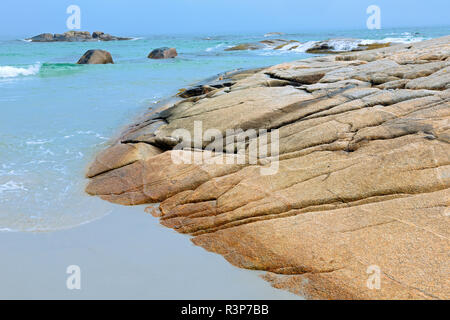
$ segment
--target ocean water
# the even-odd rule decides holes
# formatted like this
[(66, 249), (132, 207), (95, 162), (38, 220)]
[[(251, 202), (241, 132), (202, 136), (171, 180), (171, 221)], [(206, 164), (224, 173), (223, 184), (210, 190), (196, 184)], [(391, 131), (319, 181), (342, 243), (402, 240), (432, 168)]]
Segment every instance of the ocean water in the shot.
[[(448, 35), (450, 27), (422, 28), (341, 31), (289, 34), (271, 37), (302, 41), (303, 45), (294, 50), (265, 50), (228, 52), (223, 50), (237, 44), (268, 39), (264, 34), (237, 35), (155, 36), (142, 36), (129, 41), (75, 43), (30, 43), (18, 38), (0, 39), (0, 231), (50, 231), (68, 228), (87, 223), (107, 215), (114, 205), (83, 193), (86, 182), (84, 175), (85, 169), (96, 153), (107, 146), (110, 140), (120, 129), (158, 101), (175, 93), (179, 89), (221, 72), (241, 68), (261, 67), (311, 57), (305, 52), (315, 41), (340, 38), (335, 44), (337, 50), (352, 50), (358, 43), (383, 42), (413, 42)], [(96, 48), (107, 50), (112, 54), (115, 65), (76, 65), (75, 63), (87, 50)], [(151, 49), (163, 46), (177, 47), (179, 58), (168, 60), (151, 60), (146, 58)]]

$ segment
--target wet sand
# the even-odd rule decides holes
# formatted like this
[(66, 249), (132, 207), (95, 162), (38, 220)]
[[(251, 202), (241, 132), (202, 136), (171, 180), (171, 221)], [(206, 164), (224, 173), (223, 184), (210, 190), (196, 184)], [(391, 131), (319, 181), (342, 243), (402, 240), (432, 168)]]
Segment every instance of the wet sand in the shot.
[[(161, 226), (155, 218), (142, 212), (142, 207), (127, 207), (115, 206), (112, 213), (102, 219), (71, 229), (46, 233), (0, 232), (0, 299), (298, 299), (299, 297), (284, 291), (275, 289), (258, 277), (261, 273), (236, 268), (227, 263), (222, 257), (195, 246), (182, 235)], [(67, 275), (66, 268), (70, 265), (78, 265), (81, 269), (81, 290), (69, 290), (66, 286)]]

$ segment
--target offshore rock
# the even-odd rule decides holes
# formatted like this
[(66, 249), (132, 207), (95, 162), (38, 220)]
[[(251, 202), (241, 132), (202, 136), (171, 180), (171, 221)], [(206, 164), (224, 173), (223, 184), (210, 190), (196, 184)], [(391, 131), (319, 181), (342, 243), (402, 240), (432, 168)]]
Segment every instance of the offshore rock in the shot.
[(97, 49), (95, 50), (89, 50), (81, 57), (77, 63), (78, 64), (112, 64), (114, 63), (111, 55), (109, 52), (102, 50)]
[(26, 40), (33, 42), (74, 42), (97, 41), (102, 41), (125, 40), (131, 40), (132, 38), (119, 37), (110, 35), (100, 31), (93, 32), (92, 36), (88, 31), (69, 31), (62, 34), (56, 34), (46, 33), (35, 36)]

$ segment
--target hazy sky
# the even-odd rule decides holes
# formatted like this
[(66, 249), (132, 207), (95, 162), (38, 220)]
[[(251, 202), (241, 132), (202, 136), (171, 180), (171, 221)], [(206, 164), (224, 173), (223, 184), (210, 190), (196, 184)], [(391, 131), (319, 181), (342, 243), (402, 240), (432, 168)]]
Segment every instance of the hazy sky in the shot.
[(381, 9), (381, 18), (382, 28), (396, 27), (449, 25), (450, 0), (307, 0), (229, 0), (223, 1), (213, 0), (38, 0), (0, 0), (0, 35), (33, 35), (45, 32), (67, 32), (66, 21), (69, 15), (65, 12), (68, 6), (74, 4), (81, 8), (81, 29), (92, 31), (96, 30), (125, 35), (198, 33), (207, 34), (246, 32), (270, 32), (274, 31), (297, 32), (316, 30), (351, 29), (365, 28), (367, 17), (366, 10), (369, 5), (378, 5)]

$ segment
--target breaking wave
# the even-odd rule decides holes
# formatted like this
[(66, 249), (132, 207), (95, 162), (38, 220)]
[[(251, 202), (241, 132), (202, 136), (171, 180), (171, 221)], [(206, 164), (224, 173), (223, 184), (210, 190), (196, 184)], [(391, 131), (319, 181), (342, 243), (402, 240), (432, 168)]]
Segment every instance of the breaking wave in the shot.
[(208, 52), (216, 51), (216, 50), (225, 46), (225, 43), (222, 43), (218, 44), (216, 46), (207, 48), (205, 51)]
[(2, 66), (0, 66), (0, 78), (12, 78), (20, 76), (26, 76), (35, 75), (39, 73), (41, 66), (40, 62), (36, 64), (27, 66), (27, 67)]
[(296, 52), (305, 52), (309, 49), (313, 48), (318, 45), (322, 44), (326, 44), (329, 48), (330, 51), (343, 52), (357, 50), (359, 46), (363, 45), (376, 44), (390, 43), (405, 44), (417, 42), (427, 40), (427, 38), (421, 37), (413, 37), (409, 36), (407, 37), (388, 37), (381, 39), (333, 39), (321, 41), (309, 41), (301, 44), (297, 44), (293, 43), (282, 48), (282, 50), (288, 50)]

